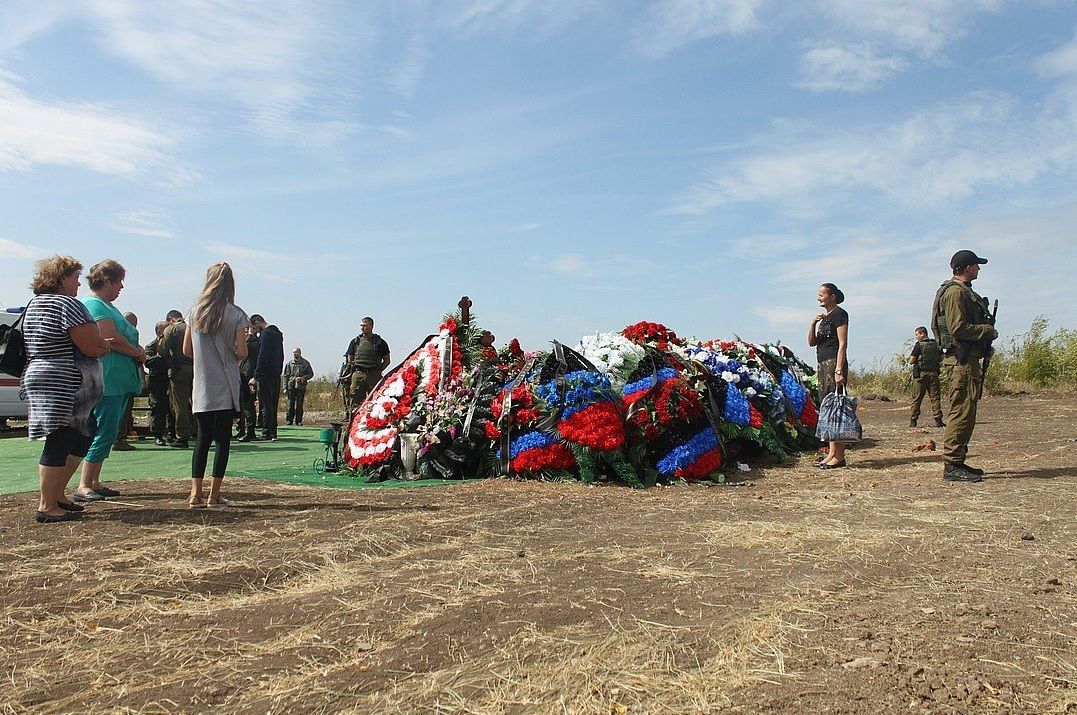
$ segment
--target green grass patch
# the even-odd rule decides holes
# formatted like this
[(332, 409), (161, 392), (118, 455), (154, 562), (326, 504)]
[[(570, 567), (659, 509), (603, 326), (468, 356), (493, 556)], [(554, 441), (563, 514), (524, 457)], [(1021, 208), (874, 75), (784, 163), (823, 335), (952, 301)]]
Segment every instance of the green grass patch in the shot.
[[(232, 443), (227, 476), (254, 478), (277, 482), (342, 489), (403, 488), (453, 483), (446, 480), (391, 481), (370, 484), (345, 474), (317, 474), (313, 467), (314, 460), (324, 456), (324, 446), (319, 440), (319, 429), (307, 427), (280, 427), (278, 442)], [(156, 446), (149, 439), (135, 442), (136, 450), (127, 452), (113, 452), (104, 465), (102, 472), (103, 481), (173, 479), (185, 483), (190, 477), (192, 450)], [(38, 462), (42, 446), (40, 442), (13, 437), (0, 440), (0, 495), (38, 490)], [(70, 482), (77, 485), (77, 474)], [(211, 449), (210, 465), (214, 457)]]

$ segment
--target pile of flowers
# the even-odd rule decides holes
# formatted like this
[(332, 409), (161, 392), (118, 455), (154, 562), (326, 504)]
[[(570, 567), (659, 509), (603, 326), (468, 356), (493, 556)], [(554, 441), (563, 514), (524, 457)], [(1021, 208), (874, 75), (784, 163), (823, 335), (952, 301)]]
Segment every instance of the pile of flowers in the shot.
[(480, 330), (451, 316), (379, 384), (355, 414), (349, 428), (346, 454), (349, 464), (360, 473), (402, 475), (398, 438), (403, 432), (418, 433), (417, 472), (425, 477), (456, 478), (500, 474), (546, 479), (615, 480), (635, 486), (677, 481), (722, 480), (731, 462), (752, 459), (764, 451), (781, 460), (794, 450), (813, 448), (817, 413), (803, 374), (805, 367), (787, 349), (735, 340), (685, 339), (661, 323), (638, 322), (617, 332), (599, 332), (581, 338), (577, 352), (555, 343), (552, 351), (526, 353), (515, 338), (496, 355), (478, 344)]

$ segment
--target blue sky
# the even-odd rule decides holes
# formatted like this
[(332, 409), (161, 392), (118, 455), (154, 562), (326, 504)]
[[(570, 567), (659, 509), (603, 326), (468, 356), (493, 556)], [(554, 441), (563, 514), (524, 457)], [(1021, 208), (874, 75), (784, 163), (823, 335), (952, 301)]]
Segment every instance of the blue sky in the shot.
[(991, 259), (976, 288), (1001, 299), (1000, 330), (1016, 335), (1039, 313), (1068, 328), (1077, 324), (1071, 272), (1077, 256), (1077, 7), (1072, 1), (1022, 0), (675, 0), (657, 1), (463, 0), (456, 2), (5, 0), (0, 6), (0, 304), (23, 304), (34, 259), (60, 251), (89, 264), (110, 256), (128, 267), (127, 289), (117, 304), (150, 324), (172, 307), (189, 308), (209, 263), (226, 258), (237, 272), (238, 304), (282, 327), (288, 347), (301, 346), (320, 374), (334, 370), (362, 315), (373, 315), (397, 357), (403, 357), (465, 292), (500, 344), (515, 336), (529, 349), (646, 319), (664, 322), (682, 334), (784, 341), (809, 357), (804, 338), (819, 282), (835, 281), (849, 297), (851, 358), (864, 365), (893, 352), (928, 315), (934, 287), (947, 277), (949, 255), (967, 247)]

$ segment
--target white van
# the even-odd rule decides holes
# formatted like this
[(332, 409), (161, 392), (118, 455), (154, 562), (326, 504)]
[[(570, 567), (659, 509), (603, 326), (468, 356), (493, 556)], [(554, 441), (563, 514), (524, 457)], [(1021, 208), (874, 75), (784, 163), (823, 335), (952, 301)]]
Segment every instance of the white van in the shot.
[[(28, 414), (27, 404), (19, 398), (19, 379), (0, 372), (0, 418), (26, 419)], [(0, 324), (7, 325), (14, 324), (19, 317), (19, 313), (0, 311)]]

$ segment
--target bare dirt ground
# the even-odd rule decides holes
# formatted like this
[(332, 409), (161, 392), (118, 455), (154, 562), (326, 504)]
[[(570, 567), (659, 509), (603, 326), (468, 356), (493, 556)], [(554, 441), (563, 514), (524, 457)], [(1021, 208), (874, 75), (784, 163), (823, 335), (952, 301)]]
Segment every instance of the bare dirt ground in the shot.
[(1077, 408), (1071, 395), (989, 399), (983, 405), (971, 461), (995, 473), (981, 484), (944, 484), (937, 452), (912, 450), (942, 430), (911, 431), (903, 406), (869, 402), (862, 413), (870, 440), (849, 454), (853, 468), (819, 473), (805, 454), (796, 464), (753, 469), (745, 486), (663, 488), (642, 492), (620, 487), (490, 481), (418, 490), (330, 491), (237, 480), (228, 483), (238, 508), (207, 512), (181, 509), (185, 483), (127, 482), (122, 503), (93, 506), (79, 525), (39, 526), (30, 521), (30, 495), (0, 497), (0, 711), (5, 712), (679, 712), (1077, 712), (1077, 441)]

